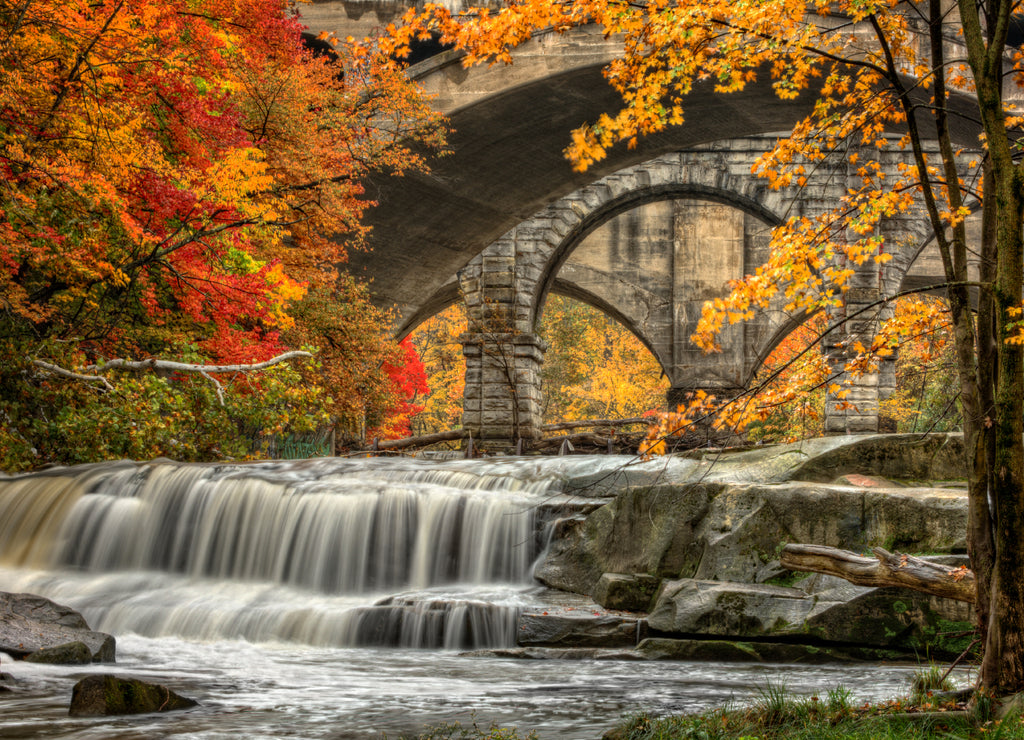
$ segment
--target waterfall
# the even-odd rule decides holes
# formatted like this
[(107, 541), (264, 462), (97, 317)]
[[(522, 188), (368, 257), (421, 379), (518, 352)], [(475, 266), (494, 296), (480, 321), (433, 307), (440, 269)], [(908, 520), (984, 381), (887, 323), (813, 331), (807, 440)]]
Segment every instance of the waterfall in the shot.
[(538, 506), (559, 487), (559, 476), (535, 464), (468, 461), (326, 460), (240, 464), (116, 463), (82, 466), (0, 479), (0, 588), (34, 591), (76, 607), (96, 629), (199, 638), (297, 641), (311, 644), (462, 648), (513, 645), (523, 592), (531, 587), (531, 569), (546, 540)]

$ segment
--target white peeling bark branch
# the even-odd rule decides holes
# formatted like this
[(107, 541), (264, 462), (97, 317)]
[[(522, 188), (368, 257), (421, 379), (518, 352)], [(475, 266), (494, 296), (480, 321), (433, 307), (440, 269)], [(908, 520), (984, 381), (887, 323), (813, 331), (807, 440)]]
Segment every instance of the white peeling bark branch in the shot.
[(108, 390), (114, 390), (113, 386), (101, 373), (111, 370), (118, 370), (136, 372), (151, 370), (200, 374), (214, 384), (221, 405), (224, 406), (224, 390), (222, 384), (214, 378), (211, 374), (259, 371), (292, 359), (313, 357), (311, 353), (300, 350), (293, 350), (259, 363), (223, 365), (205, 365), (154, 359), (134, 361), (115, 359), (104, 363), (89, 365), (82, 368), (85, 372), (70, 370), (42, 360), (33, 359), (32, 363), (35, 367), (58, 376), (81, 381), (102, 383)]
[(110, 370), (142, 371), (156, 369), (172, 372), (215, 373), (249, 372), (261, 370), (291, 359), (312, 357), (311, 353), (300, 350), (287, 352), (265, 361), (259, 363), (224, 365), (206, 365), (183, 363), (165, 360), (151, 359), (135, 361), (120, 359), (111, 360), (104, 363), (86, 366), (83, 370), (100, 373)]
[(48, 372), (62, 377), (89, 382), (100, 382), (106, 386), (108, 390), (113, 390), (113, 387), (106, 378), (96, 375), (88, 375), (72, 371), (56, 365), (40, 360), (32, 360), (33, 365)]

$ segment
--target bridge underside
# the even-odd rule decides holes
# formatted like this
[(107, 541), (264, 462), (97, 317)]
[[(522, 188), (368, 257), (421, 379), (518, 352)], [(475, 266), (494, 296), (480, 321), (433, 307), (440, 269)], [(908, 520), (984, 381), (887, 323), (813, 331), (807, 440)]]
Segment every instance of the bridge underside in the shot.
[(380, 202), (370, 213), (372, 251), (351, 255), (351, 271), (373, 278), (373, 291), (381, 302), (398, 306), (404, 321), (410, 317), (460, 269), (497, 238), (547, 205), (601, 177), (669, 152), (683, 151), (710, 141), (788, 130), (812, 102), (810, 94), (795, 103), (778, 101), (767, 85), (755, 85), (742, 96), (714, 95), (709, 88), (695, 92), (687, 104), (688, 124), (644, 139), (633, 151), (621, 145), (587, 173), (575, 173), (562, 153), (569, 140), (569, 132), (582, 122), (595, 120), (600, 113), (615, 109), (619, 101), (602, 76), (598, 65), (544, 79), (506, 92), (450, 115), (454, 130), (449, 145), (454, 153), (435, 162), (431, 173), (371, 183), (368, 195)]

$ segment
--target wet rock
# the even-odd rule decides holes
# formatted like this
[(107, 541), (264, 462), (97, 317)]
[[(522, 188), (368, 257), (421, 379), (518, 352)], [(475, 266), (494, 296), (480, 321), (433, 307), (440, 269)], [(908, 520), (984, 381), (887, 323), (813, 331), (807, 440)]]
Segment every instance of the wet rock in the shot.
[(641, 629), (637, 618), (604, 614), (582, 614), (578, 612), (564, 613), (525, 613), (520, 616), (517, 634), (517, 644), (526, 647), (594, 648), (633, 647), (637, 644)]
[(179, 695), (166, 687), (147, 683), (139, 680), (108, 675), (91, 675), (79, 681), (73, 688), (69, 715), (74, 716), (98, 716), (136, 714), (179, 710), (197, 706), (196, 701)]
[(604, 573), (596, 584), (593, 596), (594, 601), (604, 607), (610, 609), (645, 612), (650, 609), (652, 600), (660, 585), (661, 579), (644, 574), (632, 574)]
[(718, 492), (719, 486), (689, 484), (684, 486), (661, 486), (634, 488), (621, 492), (613, 501), (597, 510), (567, 531), (565, 537), (554, 542), (547, 556), (534, 574), (540, 581), (552, 587), (592, 595), (602, 573), (644, 573), (658, 577), (677, 577), (691, 574), (699, 562), (701, 550), (694, 528), (706, 514), (709, 500)]
[(5, 652), (16, 658), (24, 658), (39, 651), (76, 642), (82, 643), (89, 649), (92, 662), (111, 662), (115, 660), (116, 643), (111, 635), (90, 630), (85, 620), (77, 611), (37, 595), (0, 592), (0, 652)]
[(649, 628), (657, 632), (742, 638), (786, 633), (799, 630), (804, 621), (815, 605), (815, 600), (800, 590), (760, 584), (746, 584), (685, 579), (666, 582), (648, 619)]
[(50, 664), (75, 665), (87, 664), (92, 662), (93, 658), (92, 652), (84, 642), (75, 641), (60, 645), (44, 648), (28, 655), (24, 658), (28, 662)]
[(875, 661), (895, 659), (906, 656), (892, 651), (851, 647), (841, 647), (791, 643), (689, 639), (649, 638), (641, 642), (636, 651), (646, 659), (727, 662), (752, 662), (817, 664), (871, 660)]

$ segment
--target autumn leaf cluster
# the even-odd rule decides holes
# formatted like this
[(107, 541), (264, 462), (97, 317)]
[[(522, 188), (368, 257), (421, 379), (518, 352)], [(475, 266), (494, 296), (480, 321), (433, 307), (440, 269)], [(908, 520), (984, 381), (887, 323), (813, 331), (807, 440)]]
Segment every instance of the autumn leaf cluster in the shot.
[[(320, 346), (326, 337), (295, 322), (302, 302), (332, 291), (347, 249), (359, 247), (365, 233), (360, 217), (370, 204), (361, 182), (370, 171), (397, 174), (425, 165), (423, 152), (443, 142), (442, 122), (417, 91), (377, 48), (352, 41), (336, 43), (332, 54), (314, 54), (303, 42), (298, 14), (275, 0), (23, 0), (1, 0), (0, 9), (0, 339), (8, 356), (83, 366), (108, 359), (195, 356), (200, 362), (259, 362), (301, 344)], [(39, 367), (18, 365), (4, 385), (28, 382), (36, 386), (67, 381), (39, 377)], [(312, 381), (304, 384), (310, 407), (323, 408), (328, 396)], [(350, 320), (374, 325), (382, 343), (387, 324), (369, 311)], [(26, 408), (12, 406), (4, 414), (11, 425)]]

